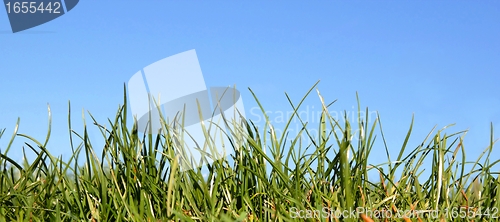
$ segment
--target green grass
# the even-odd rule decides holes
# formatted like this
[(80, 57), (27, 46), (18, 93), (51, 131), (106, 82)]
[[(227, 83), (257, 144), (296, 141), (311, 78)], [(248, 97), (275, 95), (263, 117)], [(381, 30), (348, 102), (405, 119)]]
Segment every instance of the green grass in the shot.
[[(106, 128), (91, 116), (92, 125), (100, 130), (105, 147), (97, 154), (88, 135), (88, 127), (85, 123), (82, 130), (72, 129), (72, 113), (69, 109), (68, 123), (73, 156), (66, 161), (47, 152), (47, 142), (50, 136), (50, 123), (46, 139), (42, 141), (17, 132), (17, 125), (7, 147), (0, 155), (0, 221), (217, 221), (401, 221), (396, 214), (413, 210), (413, 214), (406, 214), (406, 221), (440, 220), (445, 221), (497, 221), (500, 207), (500, 180), (493, 167), (499, 162), (490, 156), (495, 140), (492, 126), (489, 145), (476, 161), (467, 162), (463, 143), (465, 131), (447, 134), (442, 130), (432, 130), (418, 147), (407, 147), (412, 132), (413, 118), (396, 159), (390, 159), (388, 146), (374, 147), (376, 138), (386, 144), (380, 119), (368, 119), (368, 108), (365, 116), (358, 116), (358, 121), (338, 120), (329, 115), (330, 103), (326, 103), (317, 91), (323, 110), (319, 126), (310, 126), (297, 115), (291, 117), (278, 136), (269, 119), (260, 129), (253, 122), (233, 123), (233, 130), (226, 136), (230, 137), (233, 161), (221, 159), (207, 165), (208, 175), (204, 175), (201, 168), (182, 172), (175, 150), (181, 140), (166, 123), (159, 135), (144, 135), (138, 132), (135, 124), (131, 129), (127, 127), (127, 100), (124, 94), (124, 103)], [(16, 137), (23, 137), (29, 140), (25, 148), (36, 154), (35, 160), (17, 163), (8, 154)], [(387, 164), (377, 165), (368, 164), (368, 158), (373, 150), (387, 153)], [(336, 218), (334, 213), (350, 209), (357, 210), (365, 209), (366, 214)], [(287, 130), (295, 118), (304, 126), (297, 136), (291, 137)], [(293, 110), (297, 111), (316, 86), (315, 84), (297, 104), (287, 97)], [(381, 179), (368, 181), (368, 173), (376, 172)], [(393, 216), (385, 219), (375, 217), (377, 212)], [(314, 135), (309, 131), (310, 127), (317, 127), (319, 135)], [(0, 139), (5, 140), (5, 130), (0, 130)], [(358, 99), (358, 114), (363, 113)], [(254, 95), (264, 115), (265, 110)], [(423, 177), (424, 168), (431, 175)], [(430, 160), (432, 165), (423, 165)]]

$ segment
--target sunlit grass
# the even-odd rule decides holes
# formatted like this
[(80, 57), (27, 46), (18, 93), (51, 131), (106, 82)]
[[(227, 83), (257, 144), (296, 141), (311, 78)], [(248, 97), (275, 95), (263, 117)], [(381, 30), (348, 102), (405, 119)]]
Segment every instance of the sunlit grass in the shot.
[[(47, 152), (47, 142), (50, 136), (50, 123), (47, 137), (41, 142), (27, 135), (17, 134), (17, 124), (7, 147), (0, 155), (0, 221), (82, 221), (340, 221), (425, 221), (429, 220), (458, 221), (497, 221), (500, 207), (500, 180), (493, 168), (499, 161), (490, 156), (495, 140), (492, 126), (490, 143), (477, 160), (466, 162), (464, 142), (465, 131), (447, 134), (442, 130), (433, 129), (417, 148), (407, 146), (412, 131), (413, 119), (396, 159), (387, 158), (387, 164), (373, 165), (367, 162), (372, 151), (389, 153), (388, 147), (374, 147), (375, 139), (385, 141), (380, 118), (368, 119), (368, 109), (363, 113), (358, 99), (358, 122), (349, 122), (347, 117), (341, 120), (333, 118), (328, 111), (333, 104), (325, 101), (314, 85), (300, 102), (294, 103), (287, 97), (294, 112), (278, 135), (258, 99), (253, 95), (267, 121), (262, 127), (249, 120), (243, 123), (230, 122), (235, 127), (226, 135), (230, 138), (232, 151), (231, 160), (221, 158), (206, 166), (207, 175), (199, 168), (182, 172), (175, 150), (182, 140), (165, 122), (159, 135), (139, 134), (135, 124), (131, 129), (127, 127), (126, 99), (114, 118), (108, 124), (99, 124), (90, 114), (92, 125), (100, 130), (105, 146), (102, 153), (96, 153), (88, 134), (86, 120), (82, 130), (72, 128), (72, 113), (69, 109), (68, 124), (73, 155), (67, 162)], [(316, 92), (323, 110), (315, 135), (308, 130), (310, 126), (297, 114), (305, 98)], [(10, 158), (8, 153), (16, 137), (28, 138), (25, 149), (36, 154), (34, 161), (17, 162)], [(294, 119), (299, 119), (303, 128), (296, 136), (290, 137), (287, 130)], [(377, 172), (379, 179), (372, 181), (368, 179), (369, 172)], [(431, 172), (429, 176), (421, 175), (424, 169)], [(4, 130), (0, 130), (0, 139), (5, 139)], [(424, 165), (424, 161), (431, 161), (433, 165)], [(347, 214), (347, 210), (356, 211), (356, 214)]]

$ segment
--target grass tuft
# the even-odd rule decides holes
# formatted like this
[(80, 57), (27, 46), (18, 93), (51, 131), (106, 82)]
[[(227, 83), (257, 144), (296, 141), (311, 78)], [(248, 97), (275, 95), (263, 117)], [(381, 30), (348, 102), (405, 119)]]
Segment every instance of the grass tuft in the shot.
[[(83, 130), (72, 129), (72, 111), (69, 103), (68, 127), (73, 155), (66, 161), (49, 153), (47, 145), (51, 134), (51, 112), (48, 108), (49, 122), (47, 137), (41, 142), (30, 136), (18, 133), (19, 120), (4, 152), (0, 151), (0, 221), (82, 221), (320, 221), (420, 221), (427, 220), (458, 221), (497, 221), (500, 205), (500, 178), (493, 168), (500, 160), (492, 159), (491, 155), (495, 141), (492, 125), (489, 145), (475, 162), (467, 162), (463, 143), (466, 131), (448, 134), (443, 130), (432, 130), (420, 145), (412, 149), (408, 145), (414, 123), (412, 118), (406, 136), (396, 159), (391, 159), (379, 116), (375, 119), (369, 119), (367, 107), (363, 113), (359, 101), (357, 122), (349, 122), (346, 114), (340, 121), (329, 114), (330, 106), (317, 91), (322, 108), (321, 118), (316, 135), (308, 129), (308, 123), (300, 118), (297, 111), (316, 86), (316, 83), (299, 102), (295, 103), (286, 95), (293, 112), (280, 134), (271, 123), (256, 95), (250, 90), (267, 121), (262, 127), (249, 120), (243, 123), (224, 122), (233, 126), (227, 134), (232, 152), (231, 159), (220, 159), (205, 166), (207, 174), (200, 168), (184, 171), (177, 155), (182, 139), (175, 129), (164, 121), (162, 131), (157, 135), (139, 133), (136, 124), (127, 128), (127, 96), (124, 92), (124, 105), (120, 106), (114, 118), (105, 124), (99, 124), (89, 112), (92, 125), (99, 130), (105, 143), (102, 153), (96, 153), (88, 134), (89, 127), (82, 112)], [(8, 154), (16, 137), (28, 138), (22, 153), (27, 148), (37, 156), (33, 161), (15, 162)], [(387, 163), (378, 165), (367, 163), (372, 150), (379, 152), (385, 148)], [(293, 138), (288, 130), (294, 118), (301, 123), (302, 129)], [(386, 147), (373, 147), (378, 135)], [(379, 180), (369, 180), (368, 175), (373, 172), (379, 175)], [(432, 161), (432, 166), (424, 166), (425, 161)], [(1, 140), (6, 130), (0, 130)], [(422, 173), (429, 169), (429, 177)]]

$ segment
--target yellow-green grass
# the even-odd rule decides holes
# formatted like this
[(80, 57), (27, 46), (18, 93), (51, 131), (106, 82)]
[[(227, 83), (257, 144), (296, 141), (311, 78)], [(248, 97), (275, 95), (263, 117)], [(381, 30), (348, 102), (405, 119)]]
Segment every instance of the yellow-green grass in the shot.
[[(388, 159), (385, 165), (372, 165), (367, 162), (372, 149), (384, 149), (389, 152), (387, 146), (374, 148), (375, 138), (385, 141), (380, 118), (368, 119), (369, 115), (358, 117), (356, 122), (334, 119), (328, 112), (331, 104), (326, 103), (318, 92), (323, 111), (321, 120), (317, 127), (319, 135), (314, 135), (308, 131), (307, 123), (300, 120), (304, 128), (296, 136), (290, 137), (286, 130), (297, 115), (291, 116), (279, 135), (269, 120), (262, 126), (257, 127), (251, 120), (234, 124), (233, 130), (227, 134), (231, 142), (232, 160), (220, 159), (205, 166), (208, 174), (204, 175), (201, 168), (185, 171), (180, 170), (175, 150), (177, 137), (165, 122), (159, 135), (140, 134), (135, 126), (127, 128), (127, 100), (124, 92), (124, 104), (106, 129), (91, 116), (93, 124), (101, 130), (105, 146), (102, 153), (96, 153), (89, 138), (86, 123), (81, 131), (71, 127), (71, 110), (68, 116), (68, 128), (74, 156), (65, 161), (47, 152), (47, 142), (50, 136), (50, 123), (47, 136), (43, 142), (29, 136), (14, 132), (5, 151), (0, 154), (0, 221), (361, 221), (497, 221), (500, 196), (500, 180), (493, 167), (499, 162), (490, 156), (495, 141), (492, 127), (490, 144), (476, 161), (466, 162), (463, 132), (446, 134), (441, 130), (433, 131), (416, 147), (407, 147), (412, 130), (413, 119), (396, 160)], [(25, 137), (31, 141), (25, 145), (37, 155), (33, 161), (17, 163), (8, 154), (16, 137)], [(296, 114), (304, 100), (315, 89), (315, 84), (298, 104), (289, 102)], [(381, 178), (373, 182), (368, 179), (369, 172), (376, 172)], [(253, 96), (265, 116), (265, 110), (255, 95)], [(423, 169), (431, 171), (429, 176), (422, 176)], [(0, 139), (5, 139), (4, 130), (0, 130)], [(426, 160), (432, 162), (432, 166), (423, 164)], [(346, 214), (349, 210), (356, 211), (356, 214)]]

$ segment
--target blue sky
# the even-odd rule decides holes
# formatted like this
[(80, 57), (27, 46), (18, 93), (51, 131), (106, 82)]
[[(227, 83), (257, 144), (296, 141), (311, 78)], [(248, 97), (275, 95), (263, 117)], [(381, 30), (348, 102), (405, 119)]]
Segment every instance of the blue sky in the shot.
[[(0, 141), (0, 148), (5, 149), (18, 117), (22, 119), (19, 132), (43, 140), (47, 129), (47, 102), (52, 110), (53, 130), (49, 148), (54, 154), (66, 156), (70, 154), (67, 126), (68, 100), (71, 100), (74, 129), (81, 132), (81, 112), (89, 110), (101, 123), (114, 116), (119, 104), (123, 103), (123, 85), (135, 73), (147, 65), (169, 56), (192, 49), (196, 50), (207, 86), (222, 86), (235, 85), (241, 90), (247, 112), (247, 117), (252, 118), (249, 110), (256, 105), (247, 88), (252, 88), (268, 111), (276, 113), (290, 110), (284, 91), (297, 102), (316, 81), (321, 80), (317, 88), (327, 101), (339, 100), (332, 107), (332, 111), (356, 110), (356, 91), (360, 97), (362, 106), (380, 112), (385, 135), (392, 155), (396, 157), (414, 113), (415, 123), (411, 145), (418, 145), (435, 125), (440, 128), (452, 123), (457, 123), (449, 132), (469, 129), (466, 139), (467, 159), (473, 160), (489, 143), (489, 123), (500, 129), (500, 100), (498, 87), (500, 80), (500, 2), (496, 1), (222, 1), (119, 1), (115, 0), (105, 1), (82, 1), (64, 16), (32, 29), (12, 35), (6, 12), (0, 9), (0, 129), (7, 128), (6, 134)], [(386, 160), (383, 146), (379, 142), (373, 152), (373, 161)], [(21, 159), (22, 139), (18, 138), (9, 155)], [(312, 110), (320, 110), (316, 94), (312, 94), (305, 104)], [(91, 139), (100, 140), (98, 132), (92, 132)], [(500, 151), (495, 151), (492, 158), (499, 159)], [(87, 114), (87, 125), (92, 122)]]

